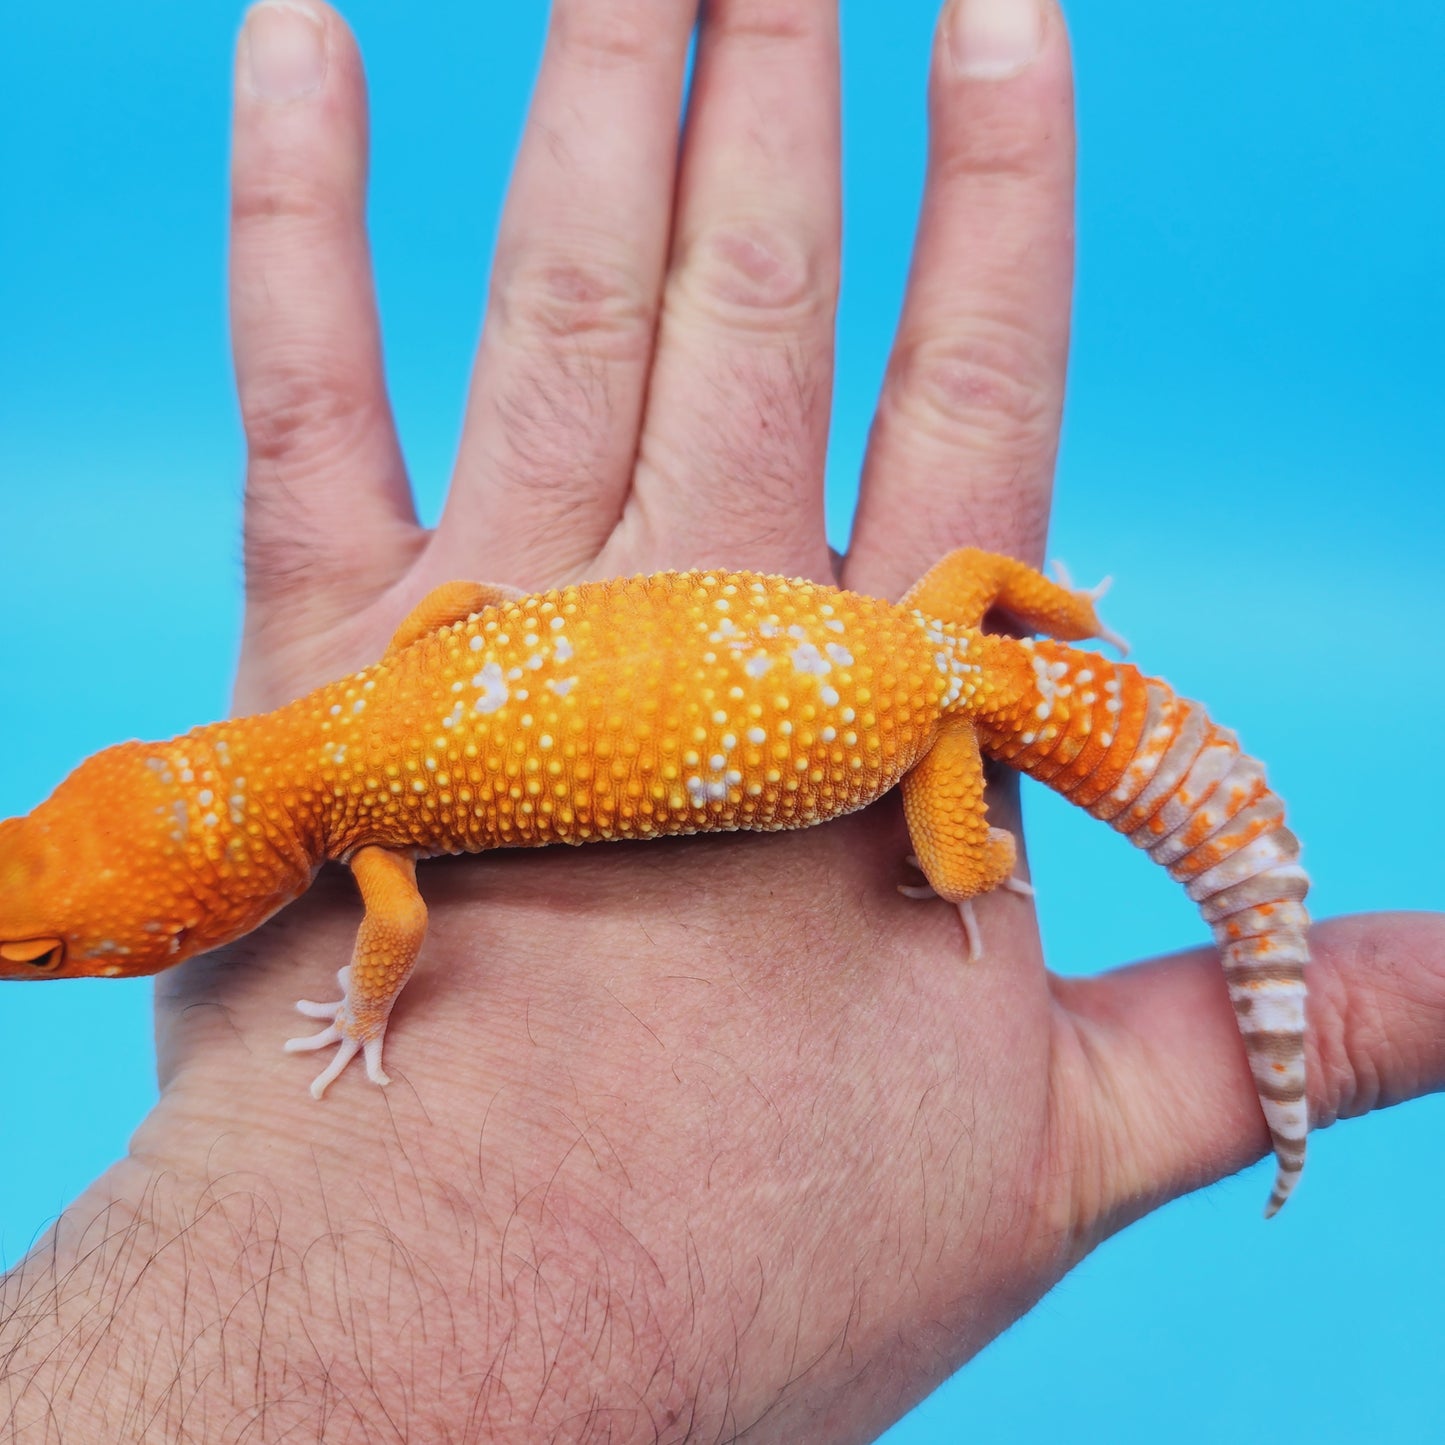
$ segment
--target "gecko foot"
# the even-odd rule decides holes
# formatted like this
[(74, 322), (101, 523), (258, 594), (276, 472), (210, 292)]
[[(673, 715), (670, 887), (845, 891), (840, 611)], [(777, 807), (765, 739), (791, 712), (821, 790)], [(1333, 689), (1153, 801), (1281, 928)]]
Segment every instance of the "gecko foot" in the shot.
[[(1036, 890), (1029, 881), (1015, 876), (1010, 876), (1003, 879), (997, 886), (1020, 896), (1032, 898), (1036, 896)], [(929, 884), (925, 882), (918, 885), (897, 884), (897, 891), (904, 896), (913, 899), (928, 899), (942, 896)], [(922, 866), (917, 856), (909, 854), (904, 860), (907, 866), (922, 873)], [(994, 829), (993, 832), (1004, 833), (1005, 830)]]
[[(1106, 594), (1113, 582), (1113, 578), (1108, 575), (1092, 588), (1077, 588), (1062, 560), (1052, 559), (1049, 564), (1059, 585), (1078, 596), (1086, 598), (1092, 603), (1096, 602)], [(1095, 634), (1099, 639), (1115, 647), (1122, 656), (1127, 656), (1130, 650), (1128, 642), (1116, 632), (1099, 621)]]
[[(976, 964), (983, 956), (982, 938), (972, 898), (955, 901), (964, 930), (968, 947), (968, 961)], [(902, 895), (911, 899), (924, 900), (941, 897), (927, 881), (921, 884), (898, 884), (897, 891)], [(1029, 882), (1021, 878), (1010, 876), (1000, 880), (997, 886), (1018, 895), (1033, 898), (1036, 891)], [(910, 867), (922, 871), (921, 864), (916, 855), (908, 855), (905, 861)], [(990, 829), (991, 833), (1004, 834), (1004, 830)]]
[(337, 1050), (330, 1063), (311, 1083), (310, 1092), (315, 1099), (322, 1098), (327, 1088), (358, 1053), (363, 1055), (368, 1077), (379, 1086), (391, 1082), (381, 1067), (384, 1027), (372, 1038), (361, 1040), (352, 1036), (347, 1011), (351, 969), (347, 966), (339, 970), (337, 977), (343, 996), (334, 1003), (319, 1003), (309, 1000), (299, 1000), (296, 1009), (307, 1017), (329, 1021), (328, 1026), (315, 1034), (290, 1039), (283, 1045), (286, 1052), (316, 1051), (334, 1044)]
[[(983, 952), (980, 932), (972, 898), (955, 903), (962, 921), (968, 946), (968, 961), (973, 964), (980, 960)], [(922, 900), (933, 899), (941, 896), (927, 883), (920, 885), (897, 885), (897, 891), (906, 898)]]

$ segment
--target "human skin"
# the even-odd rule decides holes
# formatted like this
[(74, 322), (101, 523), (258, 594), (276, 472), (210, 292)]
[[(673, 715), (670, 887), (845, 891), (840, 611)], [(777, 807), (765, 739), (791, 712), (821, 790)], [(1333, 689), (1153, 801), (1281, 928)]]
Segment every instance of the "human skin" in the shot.
[[(279, 1044), (293, 999), (326, 994), (360, 917), (351, 883), (338, 871), (257, 935), (161, 979), (158, 1020), (161, 1098), (131, 1147), (5, 1284), (8, 1420), (52, 1424), (64, 1440), (217, 1439), (257, 1415), (256, 1437), (406, 1438), (867, 1440), (1023, 1312), (1103, 1237), (1156, 1206), (1263, 1156), (1268, 1142), (1211, 949), (1084, 981), (1047, 975), (1027, 900), (1000, 894), (978, 904), (987, 957), (966, 968), (956, 913), (898, 897), (906, 840), (895, 799), (803, 834), (716, 837), (443, 861), (420, 870), (432, 922), (422, 967), (397, 1006), (384, 1092), (352, 1070), (319, 1106)], [(680, 168), (673, 148), (691, 11), (676, 0), (560, 0), (513, 182), (451, 495), (435, 533), (418, 528), (384, 387), (362, 216), (365, 106), (354, 44), (334, 12), (298, 4), (252, 16), (237, 55), (232, 268), (236, 364), (248, 445), (248, 611), (237, 708), (265, 708), (379, 654), (396, 622), (433, 584), (464, 575), (523, 586), (693, 564), (832, 576), (821, 505), (839, 239), (836, 16), (822, 0), (716, 0), (702, 30)], [(1063, 391), (1071, 262), (1072, 95), (1060, 16), (1020, 0), (982, 36), (947, 10), (933, 61), (931, 169), (906, 305), (868, 456), (845, 585), (894, 597), (946, 548), (969, 543), (1040, 558)], [(1445, 929), (1435, 917), (1378, 917), (1325, 924), (1313, 936), (1311, 1103), (1318, 1124), (1440, 1087), (1445, 1069)], [(1017, 828), (1011, 794), (998, 794), (995, 820)], [(319, 39), (322, 66), (307, 70), (305, 35)]]

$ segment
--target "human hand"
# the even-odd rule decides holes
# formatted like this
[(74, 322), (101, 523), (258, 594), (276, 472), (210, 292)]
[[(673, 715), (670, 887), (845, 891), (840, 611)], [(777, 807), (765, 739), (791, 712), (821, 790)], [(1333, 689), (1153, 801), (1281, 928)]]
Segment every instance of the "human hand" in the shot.
[[(318, 1109), (278, 1047), (292, 998), (326, 981), (358, 921), (353, 899), (333, 881), (247, 944), (166, 980), (165, 1099), (110, 1193), (179, 1210), (222, 1317), (263, 1354), (305, 1335), (295, 1409), (322, 1372), (353, 1401), (362, 1381), (421, 1420), (465, 1418), (487, 1369), (496, 1383), (475, 1410), (559, 1422), (599, 1408), (744, 1425), (761, 1414), (779, 1436), (867, 1434), (1016, 1315), (1098, 1236), (1147, 1206), (1263, 1153), (1264, 1139), (1212, 958), (1203, 953), (1133, 978), (1049, 984), (1019, 899), (989, 900), (980, 910), (990, 956), (966, 970), (953, 914), (896, 898), (904, 837), (889, 805), (814, 833), (484, 859), (422, 870), (434, 922), (427, 963), (399, 1005), (386, 1095), (350, 1078)], [(380, 386), (361, 243), (355, 71), (334, 16), (327, 81), (309, 100), (239, 104), (236, 236), (238, 367), (252, 448), (252, 601), (241, 702), (261, 707), (375, 654), (410, 601), (453, 574), (538, 585), (568, 577), (717, 562), (820, 575), (827, 566), (819, 506), (836, 246), (835, 161), (831, 19), (820, 6), (798, 7), (801, 33), (748, 39), (736, 5), (713, 7), (678, 195), (676, 272), (660, 286), (671, 197), (662, 196), (685, 41), (669, 8), (635, 5), (642, 55), (617, 44), (580, 66), (558, 30), (498, 255), (499, 283), (447, 516), (433, 539), (414, 529)], [(968, 82), (936, 64), (936, 159), (913, 285), (844, 581), (894, 594), (946, 547), (968, 540), (1037, 556), (1061, 394), (1068, 269), (1067, 79), (1060, 26), (1052, 15), (1036, 63), (1012, 80)], [(1385, 926), (1321, 940), (1326, 1069), (1316, 1117), (1377, 1068), (1399, 1093), (1429, 1082), (1429, 995), (1362, 1030), (1331, 979), (1355, 937), (1405, 947)], [(263, 1268), (222, 1243), (244, 1205)], [(698, 240), (743, 217), (758, 229), (721, 255)], [(420, 1318), (430, 1372), (395, 1368)], [(152, 1308), (179, 1273), (175, 1252), (160, 1258)], [(647, 116), (620, 114), (618, 96), (651, 98)]]

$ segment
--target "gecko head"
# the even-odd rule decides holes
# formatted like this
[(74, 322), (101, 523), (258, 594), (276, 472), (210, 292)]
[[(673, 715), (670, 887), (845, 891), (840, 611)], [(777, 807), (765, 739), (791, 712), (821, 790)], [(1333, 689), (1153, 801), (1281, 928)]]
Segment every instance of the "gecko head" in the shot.
[(136, 744), (122, 744), (89, 758), (28, 816), (0, 821), (0, 980), (130, 976), (155, 973), (220, 940), (192, 940), (194, 901), (188, 896), (172, 836), (167, 831), (154, 773), (145, 767)]
[(12, 818), (0, 822), (0, 978), (37, 979), (64, 975), (66, 943), (41, 899), (45, 885), (45, 860), (34, 830), (28, 827), (28, 818)]

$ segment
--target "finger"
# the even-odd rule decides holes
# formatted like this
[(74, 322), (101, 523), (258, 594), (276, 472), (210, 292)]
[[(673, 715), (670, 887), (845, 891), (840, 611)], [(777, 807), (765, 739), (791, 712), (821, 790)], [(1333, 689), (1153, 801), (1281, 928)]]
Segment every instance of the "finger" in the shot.
[(840, 261), (837, 7), (826, 0), (716, 0), (700, 32), (679, 189), (676, 233), (637, 472), (616, 550), (673, 566), (728, 565), (829, 575), (821, 498), (832, 380), (833, 323)]
[(942, 15), (935, 46), (930, 91), (930, 151), (925, 196), (909, 285), (867, 455), (848, 571), (850, 586), (895, 596), (945, 550), (967, 542), (1037, 562), (1042, 555), (1065, 379), (1072, 266), (1073, 119), (1070, 63), (1064, 22), (1051, 0), (952, 0)]
[[(268, 0), (250, 11), (238, 42), (235, 80), (230, 274), (234, 357), (247, 446), (246, 551), (250, 600), (262, 613), (284, 601), (291, 618), (313, 606), (340, 615), (396, 568), (415, 535), (410, 496), (384, 384), (378, 323), (364, 222), (366, 127), (364, 83), (357, 47), (339, 16), (314, 0)], [(344, 511), (348, 526), (334, 525)]]
[(615, 524), (631, 477), (669, 231), (681, 94), (694, 6), (672, 0), (558, 0), (503, 217), (489, 302), (451, 494), (428, 564), (439, 576), (449, 570), (442, 556), (468, 559), (456, 574), (527, 584), (553, 580), (590, 562)]
[[(1072, 1215), (1089, 1245), (1158, 1204), (1238, 1170), (1269, 1152), (1269, 1138), (1215, 953), (1209, 949), (1088, 979), (1056, 980), (1056, 995), (1070, 1015), (1066, 1045), (1055, 1057), (1064, 1073), (1054, 1095), (1071, 1114), (1061, 1129), (1074, 1157)], [(1445, 1078), (1445, 915), (1380, 914), (1333, 920), (1311, 931), (1308, 1069), (1312, 1125), (1316, 1128), (1442, 1088)]]

